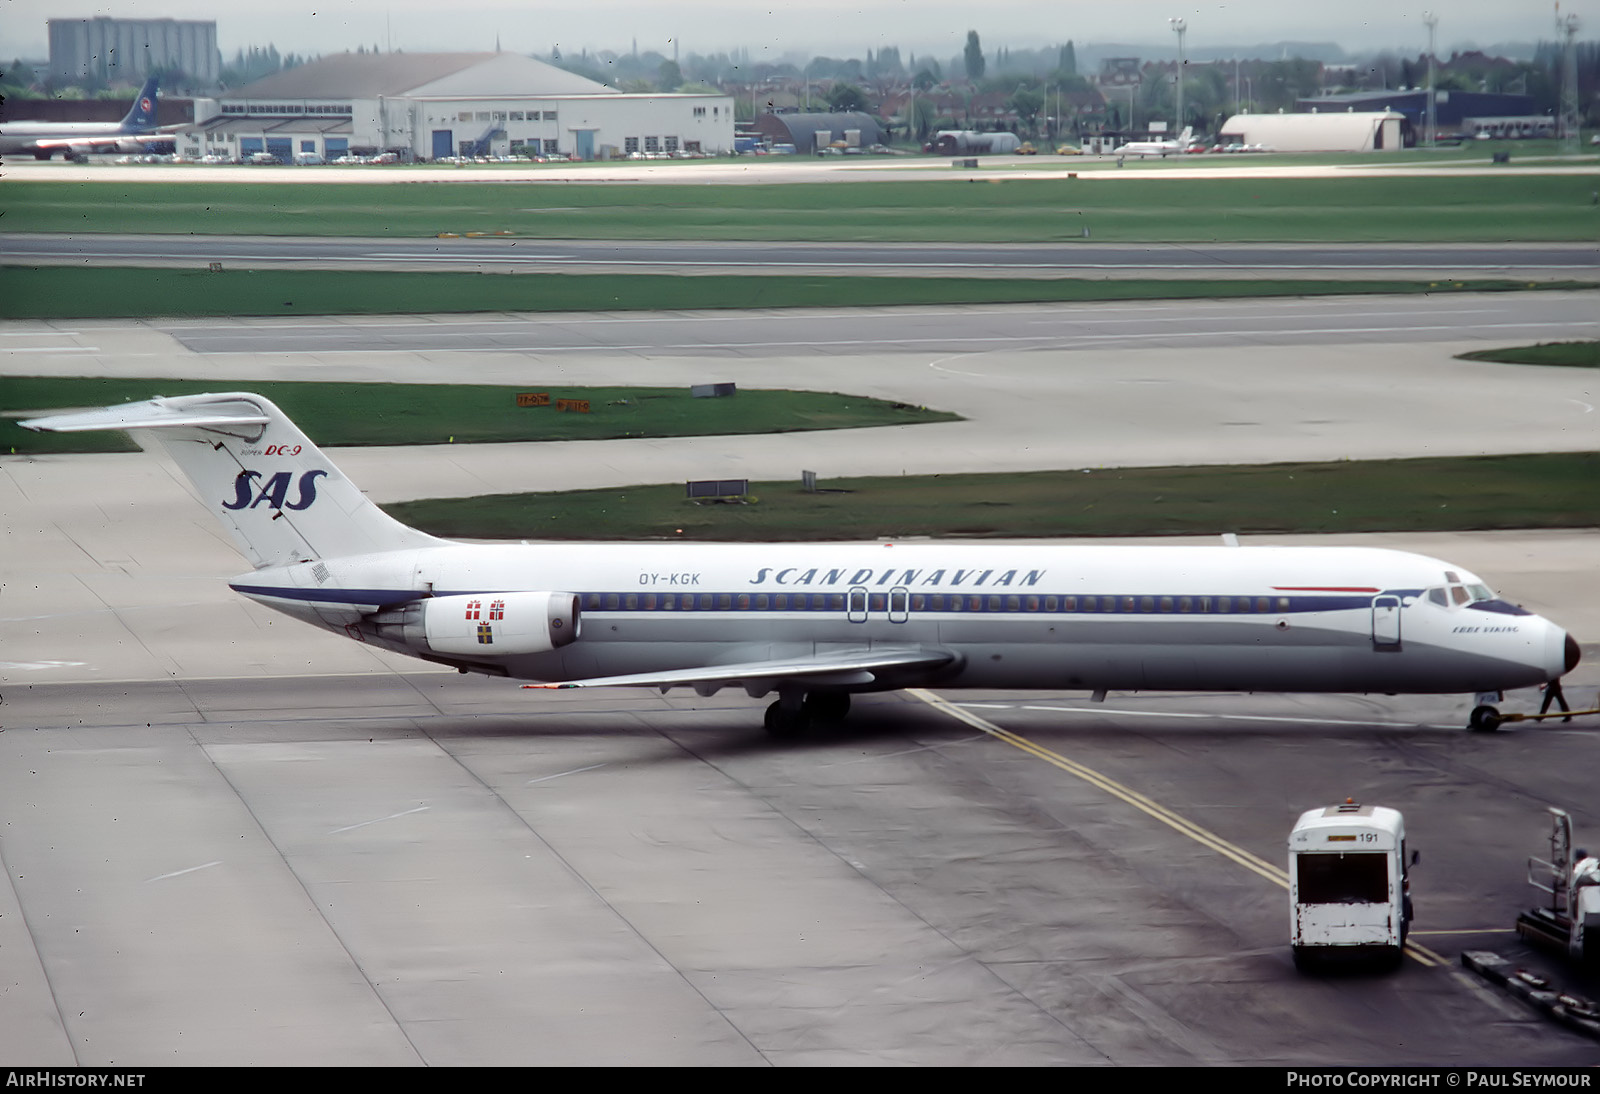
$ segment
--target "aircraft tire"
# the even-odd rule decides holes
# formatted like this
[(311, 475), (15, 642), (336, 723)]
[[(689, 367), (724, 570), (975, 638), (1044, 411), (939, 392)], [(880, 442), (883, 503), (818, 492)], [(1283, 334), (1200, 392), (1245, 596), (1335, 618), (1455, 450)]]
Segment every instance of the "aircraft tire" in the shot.
[(848, 692), (813, 692), (806, 695), (802, 709), (814, 722), (832, 723), (842, 721), (850, 711), (851, 697)]
[(804, 708), (785, 708), (780, 699), (769, 705), (764, 716), (764, 727), (769, 736), (778, 740), (794, 740), (804, 735), (810, 724), (810, 717)]
[(1475, 708), (1470, 714), (1468, 728), (1474, 732), (1495, 732), (1502, 723), (1502, 716), (1497, 708), (1487, 705), (1482, 705)]

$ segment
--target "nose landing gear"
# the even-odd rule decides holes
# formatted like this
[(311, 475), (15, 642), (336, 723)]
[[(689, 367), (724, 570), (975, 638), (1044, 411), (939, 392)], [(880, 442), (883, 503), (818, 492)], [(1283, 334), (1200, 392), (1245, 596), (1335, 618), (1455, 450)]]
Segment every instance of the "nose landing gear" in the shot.
[[(1555, 679), (1546, 686), (1544, 699), (1538, 714), (1519, 713), (1503, 714), (1489, 700), (1498, 701), (1499, 697), (1496, 693), (1481, 693), (1478, 697), (1479, 703), (1469, 715), (1468, 729), (1475, 732), (1493, 732), (1506, 723), (1559, 719), (1564, 723), (1570, 723), (1574, 717), (1600, 715), (1600, 699), (1592, 709), (1571, 710), (1565, 698), (1560, 679)], [(1551, 712), (1552, 705), (1557, 707), (1557, 711)]]
[(1494, 705), (1480, 704), (1474, 708), (1469, 717), (1468, 730), (1475, 732), (1493, 732), (1497, 730), (1504, 719), (1500, 711)]

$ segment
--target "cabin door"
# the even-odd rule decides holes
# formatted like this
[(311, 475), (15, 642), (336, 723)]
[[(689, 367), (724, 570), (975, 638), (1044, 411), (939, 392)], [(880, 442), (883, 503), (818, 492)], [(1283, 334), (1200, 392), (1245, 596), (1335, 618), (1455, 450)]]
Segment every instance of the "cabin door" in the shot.
[(1372, 638), (1374, 649), (1388, 651), (1401, 649), (1401, 600), (1395, 596), (1379, 596), (1372, 601)]

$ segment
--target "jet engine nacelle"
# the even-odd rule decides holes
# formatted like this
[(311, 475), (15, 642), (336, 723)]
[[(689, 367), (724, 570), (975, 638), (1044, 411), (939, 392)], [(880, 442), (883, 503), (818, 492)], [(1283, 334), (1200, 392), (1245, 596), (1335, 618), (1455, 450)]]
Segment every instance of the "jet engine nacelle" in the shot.
[(567, 645), (578, 638), (580, 629), (579, 599), (575, 594), (556, 592), (513, 592), (435, 597), (421, 602), (423, 629), (427, 645), (436, 653), (475, 658), (542, 653)]

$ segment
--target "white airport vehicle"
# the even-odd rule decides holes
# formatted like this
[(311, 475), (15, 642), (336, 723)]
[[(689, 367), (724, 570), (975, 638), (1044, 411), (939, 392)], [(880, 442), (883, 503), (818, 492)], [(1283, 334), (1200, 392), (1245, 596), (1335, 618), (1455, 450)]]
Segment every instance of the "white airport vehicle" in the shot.
[(1412, 914), (1403, 816), (1396, 809), (1347, 802), (1303, 812), (1291, 832), (1288, 840), (1291, 917), (1291, 944), (1296, 966), (1305, 970), (1325, 958), (1379, 958), (1395, 966), (1400, 962)]
[[(765, 723), (775, 736), (797, 735), (813, 720), (843, 717), (853, 694), (913, 687), (1075, 690), (1175, 690), (1412, 693), (1487, 693), (1555, 681), (1579, 661), (1578, 644), (1560, 626), (1496, 597), (1478, 577), (1449, 563), (1407, 552), (1354, 548), (902, 544), (469, 544), (443, 540), (402, 525), (371, 503), (279, 409), (258, 394), (226, 393), (164, 398), (22, 422), (36, 431), (150, 430), (160, 439), (255, 569), (229, 583), (241, 595), (349, 638), (472, 672), (531, 680), (550, 687), (690, 687), (703, 696), (734, 686), (753, 698), (774, 695)], [(1485, 704), (1473, 713), (1474, 729), (1498, 725), (1499, 712)]]
[(1581, 848), (1573, 850), (1570, 814), (1560, 808), (1548, 807), (1552, 824), (1549, 860), (1530, 857), (1528, 861), (1528, 882), (1536, 888), (1550, 895), (1549, 906), (1532, 908), (1518, 917), (1518, 934), (1532, 943), (1555, 950), (1575, 962), (1600, 968), (1600, 858)]

